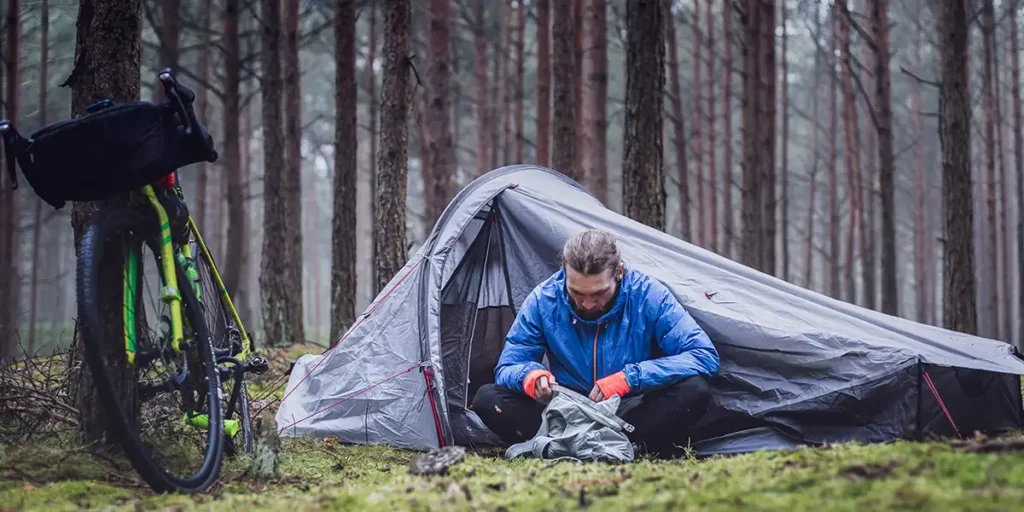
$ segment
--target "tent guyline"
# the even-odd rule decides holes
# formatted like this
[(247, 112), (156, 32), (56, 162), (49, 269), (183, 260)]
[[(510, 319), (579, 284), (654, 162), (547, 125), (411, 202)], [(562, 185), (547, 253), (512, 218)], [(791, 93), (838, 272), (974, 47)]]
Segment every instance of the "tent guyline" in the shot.
[(494, 370), (507, 333), (528, 293), (558, 269), (562, 246), (569, 237), (591, 227), (606, 230), (618, 239), (626, 266), (639, 270), (664, 284), (709, 335), (721, 357), (719, 373), (709, 380), (712, 396), (709, 410), (692, 431), (692, 448), (701, 455), (848, 442), (866, 443), (953, 436), (978, 431), (990, 435), (1024, 428), (1020, 381), (1024, 360), (1012, 345), (880, 313), (802, 288), (676, 238), (610, 210), (571, 178), (544, 167), (517, 165), (493, 170), (464, 187), (446, 208), (427, 239), (335, 347), (317, 355), (302, 355), (296, 362), (276, 418), (285, 436), (331, 436), (348, 443), (382, 443), (402, 448), (429, 449), (446, 445), (495, 446), (502, 444), (471, 408), (477, 388), (494, 381)]

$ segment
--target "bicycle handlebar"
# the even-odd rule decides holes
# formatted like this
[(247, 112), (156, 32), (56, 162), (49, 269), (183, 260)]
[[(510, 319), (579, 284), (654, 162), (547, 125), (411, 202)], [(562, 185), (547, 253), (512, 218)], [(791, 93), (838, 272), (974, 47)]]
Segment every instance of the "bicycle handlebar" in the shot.
[(159, 73), (159, 79), (171, 104), (177, 111), (181, 120), (185, 125), (185, 134), (189, 136), (198, 137), (206, 153), (205, 159), (209, 162), (216, 162), (218, 155), (214, 148), (212, 137), (198, 120), (192, 107), (196, 96), (194, 92), (179, 82), (174, 75), (171, 68), (164, 68)]

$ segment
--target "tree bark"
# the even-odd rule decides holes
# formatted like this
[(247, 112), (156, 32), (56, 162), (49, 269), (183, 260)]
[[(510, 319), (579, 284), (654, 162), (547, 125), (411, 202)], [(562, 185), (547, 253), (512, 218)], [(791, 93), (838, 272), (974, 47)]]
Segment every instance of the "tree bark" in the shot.
[(717, 253), (719, 249), (718, 196), (716, 169), (716, 153), (715, 146), (716, 142), (715, 101), (714, 63), (716, 56), (714, 44), (714, 31), (713, 12), (714, 0), (708, 0), (706, 13), (707, 67), (707, 126), (708, 144), (707, 148), (708, 184), (707, 190), (708, 194), (709, 217), (708, 236), (707, 243), (710, 250)]
[[(1000, 319), (1001, 339), (1012, 343), (1013, 333), (1012, 317), (1013, 261), (1012, 245), (1013, 236), (1008, 217), (1011, 206), (1010, 199), (1013, 189), (1007, 167), (1007, 152), (1004, 146), (1004, 122), (1002, 102), (1001, 81), (1005, 75), (999, 61), (999, 46), (994, 44), (992, 57), (994, 74), (993, 83), (995, 102), (994, 106), (995, 122), (995, 144), (998, 157), (999, 203), (999, 222), (1000, 234), (999, 239), (1000, 257), (998, 274), (999, 300), (997, 307)], [(997, 28), (993, 26), (993, 43), (996, 39)]]
[[(704, 121), (702, 113), (702, 47), (700, 28), (700, 0), (695, 0), (693, 7), (694, 11), (691, 24), (693, 37), (692, 44), (693, 83), (691, 89), (693, 94), (691, 115), (693, 122), (693, 139), (694, 150), (690, 157), (693, 163), (697, 198), (697, 215), (696, 244), (706, 248), (708, 243), (707, 228), (708, 221), (706, 196), (707, 192), (707, 181), (704, 174), (703, 163), (704, 154), (702, 125)], [(672, 17), (671, 10), (666, 10), (666, 17)]]
[(454, 138), (451, 130), (449, 116), (451, 109), (451, 31), (450, 27), (451, 11), (451, 0), (432, 0), (430, 5), (429, 22), (429, 43), (430, 66), (428, 70), (428, 89), (430, 96), (426, 119), (426, 128), (430, 135), (430, 182), (425, 184), (426, 194), (426, 222), (428, 226), (433, 226), (454, 194), (453, 188), (456, 166)]
[(997, 213), (995, 125), (995, 105), (996, 99), (994, 90), (995, 72), (993, 63), (994, 53), (995, 21), (993, 2), (985, 1), (982, 6), (984, 75), (983, 80), (985, 119), (984, 129), (986, 162), (984, 184), (987, 222), (986, 229), (987, 243), (985, 249), (986, 256), (983, 289), (986, 293), (985, 316), (986, 332), (992, 337), (997, 339), (1001, 338), (998, 310), (999, 297), (998, 234)]
[(536, 34), (537, 42), (537, 97), (536, 110), (537, 114), (536, 127), (536, 152), (535, 161), (538, 166), (547, 167), (551, 166), (551, 71), (550, 52), (551, 36), (550, 7), (549, 0), (536, 0), (537, 30)]
[(282, 60), (284, 129), (285, 173), (281, 185), (285, 194), (286, 226), (287, 231), (283, 240), (287, 240), (284, 267), (288, 279), (286, 283), (288, 319), (291, 323), (291, 332), (297, 342), (305, 341), (303, 290), (303, 270), (305, 260), (303, 254), (302, 172), (303, 160), (301, 151), (303, 114), (299, 46), (299, 0), (283, 0), (284, 38)]
[(380, 149), (378, 156), (378, 187), (375, 199), (378, 209), (375, 216), (376, 272), (377, 290), (383, 290), (387, 284), (404, 265), (407, 259), (405, 246), (406, 240), (405, 217), (406, 208), (408, 127), (410, 94), (410, 25), (411, 9), (409, 0), (391, 0), (385, 9), (384, 26), (382, 85)]
[(828, 166), (829, 194), (829, 258), (826, 266), (829, 283), (829, 294), (832, 298), (841, 299), (842, 293), (840, 275), (840, 255), (841, 251), (839, 227), (838, 166), (838, 134), (840, 129), (839, 120), (838, 95), (840, 84), (836, 71), (838, 60), (836, 56), (839, 46), (837, 7), (833, 4), (830, 8), (830, 18), (831, 28), (830, 32), (831, 50), (828, 58), (830, 83), (829, 103), (830, 115), (830, 126)]
[(573, 50), (574, 58), (574, 83), (573, 87), (574, 99), (574, 133), (576, 137), (574, 167), (576, 173), (581, 181), (588, 189), (592, 189), (591, 177), (586, 174), (586, 169), (583, 165), (583, 154), (587, 151), (586, 132), (584, 128), (583, 101), (584, 103), (584, 72), (585, 54), (583, 45), (584, 39), (584, 20), (585, 16), (584, 5), (584, 0), (573, 0), (572, 7), (574, 46)]
[(734, 37), (732, 16), (733, 12), (732, 5), (727, 5), (722, 9), (723, 17), (723, 36), (725, 41), (722, 85), (723, 89), (723, 119), (724, 123), (723, 130), (725, 143), (723, 169), (724, 194), (723, 201), (724, 231), (723, 249), (722, 253), (729, 258), (733, 258), (734, 235), (734, 218), (732, 194), (734, 186), (733, 179), (733, 158), (734, 144), (732, 127), (733, 75), (733, 41)]
[(290, 240), (288, 221), (287, 189), (283, 182), (294, 178), (285, 167), (287, 159), (282, 99), (283, 90), (281, 60), (281, 3), (277, 0), (261, 0), (261, 17), (262, 47), (260, 52), (263, 76), (261, 91), (263, 147), (264, 158), (263, 227), (264, 235), (261, 255), (260, 288), (264, 338), (267, 346), (286, 346), (296, 341), (289, 306), (289, 252), (282, 240)]
[[(241, 63), (239, 47), (239, 28), (240, 0), (225, 0), (225, 8), (222, 37), (224, 48), (224, 71), (225, 77), (223, 123), (224, 134), (223, 157), (225, 172), (226, 197), (228, 205), (227, 223), (231, 227), (227, 231), (227, 244), (224, 255), (237, 255), (246, 250), (246, 236), (248, 225), (243, 187), (239, 123), (241, 114), (239, 92)], [(234, 264), (225, 265), (223, 280), (229, 292), (237, 296), (242, 294), (242, 266)]]
[(678, 178), (678, 191), (680, 202), (681, 238), (686, 241), (692, 242), (689, 190), (689, 179), (687, 167), (685, 123), (683, 115), (675, 25), (675, 18), (671, 14), (672, 0), (664, 0), (665, 24), (665, 33), (667, 46), (670, 95), (674, 133), (673, 143), (675, 154)]
[(764, 272), (772, 275), (776, 274), (776, 183), (776, 121), (777, 117), (776, 86), (777, 77), (776, 70), (776, 44), (775, 40), (776, 22), (776, 0), (761, 0), (763, 15), (758, 48), (760, 54), (759, 59), (762, 63), (759, 87), (759, 92), (763, 97), (759, 106), (761, 110), (758, 117), (761, 125), (757, 133), (760, 138), (760, 152), (764, 161), (760, 169), (762, 174), (762, 185), (760, 190), (763, 195), (762, 204), (764, 208), (761, 218), (763, 238), (761, 246)]
[[(844, 149), (845, 157), (845, 165), (847, 173), (850, 221), (847, 234), (846, 255), (844, 269), (846, 300), (852, 304), (857, 304), (857, 288), (854, 276), (856, 235), (862, 222), (862, 216), (858, 214), (861, 209), (860, 184), (861, 167), (860, 158), (860, 138), (858, 129), (856, 97), (853, 82), (853, 72), (850, 45), (850, 14), (845, 0), (836, 1), (839, 40), (841, 55), (842, 73), (841, 84), (843, 95), (843, 121), (845, 129)], [(865, 249), (862, 236), (860, 247), (862, 254)]]
[[(813, 71), (814, 79), (812, 105), (813, 140), (811, 150), (813, 154), (811, 168), (809, 174), (809, 202), (806, 227), (807, 239), (805, 254), (805, 272), (803, 282), (803, 286), (808, 289), (813, 289), (815, 225), (817, 182), (820, 160), (820, 138), (821, 130), (818, 123), (819, 113), (819, 101), (821, 86), (820, 80), (822, 52), (819, 45), (822, 32), (822, 26), (820, 18), (820, 4), (815, 3), (814, 11), (815, 29), (812, 35), (815, 41), (815, 47)], [(782, 61), (785, 61), (785, 53)]]
[[(139, 0), (111, 0), (104, 2), (80, 0), (77, 27), (74, 70), (66, 83), (71, 86), (71, 113), (73, 117), (83, 116), (88, 105), (105, 98), (119, 104), (140, 100), (141, 36), (142, 31), (141, 4)], [(124, 411), (130, 424), (136, 424), (138, 416), (138, 404), (135, 396), (137, 376), (127, 363), (123, 341), (123, 293), (122, 280), (123, 264), (122, 241), (117, 236), (106, 240), (103, 260), (99, 263), (100, 281), (107, 284), (99, 291), (103, 305), (102, 320), (106, 327), (105, 361), (113, 364), (108, 369), (116, 387), (120, 390), (120, 404), (136, 404), (132, 409)], [(88, 365), (81, 364), (75, 402), (79, 413), (79, 432), (84, 443), (103, 439), (107, 429), (106, 412), (100, 404)], [(76, 258), (86, 226), (102, 203), (75, 202), (72, 209), (72, 220)], [(75, 360), (84, 362), (84, 350), (96, 347), (85, 347), (80, 330), (75, 331)]]
[(477, 97), (477, 127), (478, 133), (477, 150), (477, 175), (481, 175), (487, 172), (489, 168), (490, 120), (489, 121), (487, 54), (487, 44), (488, 38), (485, 14), (485, 0), (475, 0), (474, 26), (476, 55), (475, 59), (476, 69)]
[(607, 161), (607, 137), (608, 67), (607, 10), (605, 0), (587, 0), (587, 10), (585, 48), (585, 59), (587, 63), (587, 83), (586, 106), (584, 113), (587, 146), (583, 154), (584, 170), (592, 187), (591, 192), (603, 203), (607, 203), (608, 198), (607, 187), (608, 176)]
[(782, 231), (781, 236), (781, 263), (782, 279), (788, 281), (790, 264), (789, 249), (789, 206), (788, 202), (789, 192), (789, 170), (788, 166), (789, 144), (789, 106), (787, 48), (787, 9), (786, 2), (782, 2), (781, 12), (781, 89), (782, 129), (781, 152), (781, 201), (782, 205), (781, 220)]
[[(40, 251), (41, 247), (42, 215), (43, 201), (37, 197), (35, 203), (32, 243), (33, 258), (32, 265), (29, 331), (27, 347), (30, 355), (34, 355), (37, 321), (39, 278), (39, 271), (43, 266)], [(39, 124), (40, 128), (47, 126), (48, 102), (47, 98), (48, 82), (49, 5), (47, 0), (42, 0), (40, 6), (40, 41), (39, 96)]]
[(774, 0), (748, 0), (744, 19), (745, 43), (743, 47), (744, 67), (743, 126), (743, 142), (742, 215), (743, 227), (741, 260), (743, 264), (769, 274), (774, 274), (774, 252), (773, 248), (774, 224), (774, 212), (770, 203), (774, 201), (775, 103), (775, 87), (776, 75), (774, 49)]
[[(197, 162), (196, 167), (197, 178), (196, 209), (196, 214), (195, 218), (200, 230), (209, 228), (206, 222), (207, 218), (209, 187), (208, 166), (206, 162)], [(201, 4), (201, 26), (203, 30), (199, 35), (202, 48), (209, 48), (211, 36), (212, 0), (203, 0)], [(196, 92), (197, 96), (195, 109), (198, 119), (209, 129), (209, 93), (206, 87), (201, 87)], [(199, 72), (204, 83), (209, 83), (210, 69), (210, 51), (201, 51), (199, 57)]]
[(895, 223), (895, 160), (893, 144), (893, 129), (890, 70), (889, 65), (889, 29), (887, 1), (879, 0), (872, 0), (871, 4), (874, 32), (873, 39), (876, 47), (875, 56), (875, 107), (878, 114), (877, 121), (879, 160), (879, 185), (881, 196), (882, 241), (881, 260), (881, 306), (882, 312), (894, 316), (899, 314), (899, 307)]
[(511, 56), (514, 36), (514, 13), (511, 1), (505, 1), (505, 17), (504, 34), (502, 40), (501, 62), (502, 104), (502, 157), (500, 165), (507, 165), (512, 164), (513, 141), (511, 112), (512, 90), (515, 85), (512, 79), (512, 67), (515, 61)]
[(943, 44), (941, 71), (940, 104), (942, 108), (939, 125), (942, 144), (943, 187), (945, 218), (944, 243), (944, 326), (949, 329), (970, 334), (977, 334), (976, 288), (973, 252), (973, 206), (971, 169), (970, 110), (971, 106), (968, 77), (969, 56), (968, 47), (968, 23), (966, 7), (962, 0), (942, 0), (943, 19), (940, 27)]
[[(0, 362), (6, 361), (17, 354), (18, 310), (20, 290), (20, 277), (18, 268), (20, 237), (18, 236), (19, 198), (13, 189), (5, 172), (4, 178), (0, 183), (0, 239)], [(20, 73), (20, 37), (21, 29), (19, 0), (8, 0), (6, 16), (8, 52), (4, 54), (7, 74), (5, 104), (5, 116), (16, 124), (19, 119)]]
[[(914, 140), (918, 141), (913, 147), (914, 191), (915, 256), (916, 320), (921, 323), (926, 323), (930, 306), (930, 293), (928, 283), (928, 266), (934, 261), (930, 254), (925, 250), (927, 234), (925, 224), (927, 214), (927, 206), (925, 188), (924, 133), (922, 116), (920, 115), (922, 104), (922, 83), (915, 81), (911, 102), (911, 108), (914, 113)], [(920, 49), (924, 42), (919, 29), (915, 35), (914, 50), (914, 62), (918, 70), (923, 68)]]
[(1019, 46), (1016, 9), (1012, 7), (1008, 9), (1011, 44), (1011, 72), (1012, 76), (1011, 91), (1014, 116), (1013, 130), (1014, 146), (1014, 161), (1017, 178), (1017, 187), (1016, 194), (1018, 210), (1017, 219), (1017, 241), (1018, 291), (1016, 296), (1017, 304), (1018, 335), (1017, 344), (1018, 349), (1024, 350), (1024, 133), (1022, 123), (1022, 116), (1020, 99), (1020, 67)]
[(515, 135), (515, 163), (524, 163), (524, 86), (523, 86), (525, 66), (524, 52), (525, 48), (525, 17), (526, 7), (520, 2), (516, 2), (516, 9), (517, 18), (515, 51), (516, 67), (514, 86), (515, 94), (515, 111), (514, 115)]
[(662, 164), (662, 106), (665, 76), (664, 63), (664, 18), (666, 14), (663, 3), (641, 0), (628, 0), (626, 8), (627, 41), (626, 52), (626, 78), (623, 168), (623, 200), (625, 215), (662, 232), (665, 228), (665, 194)]
[[(376, 90), (376, 82), (374, 66), (376, 62), (377, 40), (377, 0), (370, 1), (367, 57), (366, 76), (369, 104), (368, 114), (369, 120), (369, 127), (370, 151), (367, 159), (370, 187), (370, 197), (369, 214), (371, 220), (375, 218), (377, 206), (374, 200), (378, 186), (377, 182), (378, 126), (379, 99)], [(375, 243), (370, 243), (368, 249), (370, 262), (375, 262)], [(370, 282), (373, 296), (379, 291), (376, 287), (376, 280), (371, 273)]]
[(335, 132), (336, 146), (334, 167), (332, 237), (331, 310), (330, 343), (332, 348), (348, 328), (354, 323), (356, 315), (355, 299), (357, 286), (356, 273), (356, 241), (358, 237), (356, 226), (356, 195), (358, 170), (357, 101), (358, 92), (355, 81), (356, 61), (355, 41), (356, 23), (356, 0), (335, 0), (335, 39), (336, 43), (335, 100), (336, 117)]
[(553, 77), (552, 168), (579, 182), (583, 182), (576, 168), (576, 113), (574, 85), (576, 73), (575, 64), (575, 38), (573, 17), (571, 9), (573, 0), (555, 0), (554, 5), (553, 17), (559, 28), (553, 31), (552, 51), (553, 55), (552, 70)]

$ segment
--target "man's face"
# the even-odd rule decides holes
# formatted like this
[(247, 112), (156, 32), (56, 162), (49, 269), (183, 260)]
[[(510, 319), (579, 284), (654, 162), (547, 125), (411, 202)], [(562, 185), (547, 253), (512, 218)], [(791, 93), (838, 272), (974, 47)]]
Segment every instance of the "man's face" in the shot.
[(589, 320), (597, 319), (611, 308), (622, 272), (621, 268), (616, 271), (605, 271), (598, 274), (588, 275), (580, 273), (566, 265), (566, 285), (571, 303), (580, 317)]

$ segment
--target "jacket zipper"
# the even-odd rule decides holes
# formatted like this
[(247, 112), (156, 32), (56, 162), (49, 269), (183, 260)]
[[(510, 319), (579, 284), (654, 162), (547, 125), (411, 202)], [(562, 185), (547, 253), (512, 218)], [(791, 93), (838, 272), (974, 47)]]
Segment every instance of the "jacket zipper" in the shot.
[(601, 329), (601, 325), (602, 324), (598, 323), (593, 342), (593, 384), (597, 385), (596, 384), (598, 372), (597, 371), (598, 360), (597, 359), (597, 345), (599, 334)]

